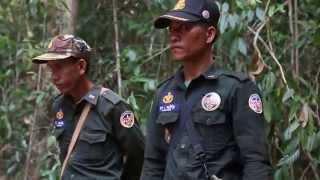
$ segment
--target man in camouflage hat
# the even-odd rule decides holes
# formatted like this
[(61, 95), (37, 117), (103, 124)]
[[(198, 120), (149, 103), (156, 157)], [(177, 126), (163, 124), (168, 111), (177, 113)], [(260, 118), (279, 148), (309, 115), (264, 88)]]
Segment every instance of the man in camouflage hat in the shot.
[(218, 35), (218, 22), (220, 15), (218, 5), (212, 0), (178, 0), (175, 8), (157, 18), (154, 24), (156, 28), (168, 28), (170, 49), (174, 60), (179, 62), (183, 65), (174, 75), (159, 85), (154, 101), (147, 127), (147, 132), (144, 167), (141, 180), (266, 180), (271, 178), (271, 167), (268, 157), (261, 94), (256, 84), (249, 79), (247, 75), (241, 73), (229, 72), (215, 65), (212, 47)]
[(60, 151), (60, 160), (63, 164), (61, 176), (63, 180), (73, 179), (78, 180), (106, 179), (111, 180), (139, 180), (143, 160), (144, 142), (144, 138), (140, 130), (138, 123), (130, 106), (111, 90), (95, 85), (87, 76), (88, 67), (89, 67), (91, 49), (85, 41), (72, 35), (61, 35), (52, 39), (49, 45), (47, 52), (32, 59), (35, 64), (45, 63), (51, 72), (51, 79), (53, 83), (61, 93), (55, 100), (53, 104), (53, 109), (55, 116), (53, 123), (56, 138), (59, 143)]

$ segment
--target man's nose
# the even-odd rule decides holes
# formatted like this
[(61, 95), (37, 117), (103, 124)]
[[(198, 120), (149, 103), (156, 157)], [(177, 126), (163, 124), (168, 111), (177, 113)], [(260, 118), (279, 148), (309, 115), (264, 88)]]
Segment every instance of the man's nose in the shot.
[(179, 33), (176, 32), (178, 31), (170, 31), (169, 35), (170, 33), (170, 40), (171, 44), (173, 42), (175, 42), (179, 40)]

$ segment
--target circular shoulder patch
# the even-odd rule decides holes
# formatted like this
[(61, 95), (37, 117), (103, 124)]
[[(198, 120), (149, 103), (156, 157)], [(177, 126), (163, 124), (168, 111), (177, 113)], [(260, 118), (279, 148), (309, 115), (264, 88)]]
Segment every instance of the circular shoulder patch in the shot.
[(120, 123), (123, 127), (127, 128), (131, 128), (134, 124), (134, 113), (131, 111), (126, 111), (122, 113), (120, 119)]
[(220, 95), (215, 92), (212, 92), (208, 93), (204, 96), (203, 97), (201, 103), (203, 109), (207, 111), (212, 111), (216, 110), (219, 106), (221, 102), (221, 98)]
[(259, 95), (257, 94), (252, 94), (249, 98), (248, 102), (249, 106), (254, 112), (259, 113), (259, 114), (263, 112), (262, 100), (261, 99)]

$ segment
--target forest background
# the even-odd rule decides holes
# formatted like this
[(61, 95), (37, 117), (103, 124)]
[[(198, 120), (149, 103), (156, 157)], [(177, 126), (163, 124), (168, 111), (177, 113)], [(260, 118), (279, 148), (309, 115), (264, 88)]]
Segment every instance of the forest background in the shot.
[[(172, 62), (168, 51), (166, 31), (154, 29), (152, 25), (155, 17), (174, 6), (175, 0), (98, 0), (94, 1), (60, 0), (0, 0), (0, 180), (12, 179), (25, 180), (47, 179), (51, 180), (58, 179), (60, 165), (58, 161), (56, 141), (52, 135), (52, 121), (49, 111), (52, 100), (58, 93), (50, 83), (49, 76), (45, 70), (46, 66), (34, 66), (31, 62), (31, 58), (45, 50), (49, 41), (53, 36), (63, 33), (73, 33), (85, 39), (95, 50), (91, 66), (91, 76), (95, 81), (108, 87), (122, 95), (133, 107), (144, 127), (157, 84), (168, 77), (179, 67)], [(222, 16), (219, 25), (221, 35), (214, 48), (217, 63), (227, 69), (246, 72), (256, 81), (264, 95), (264, 115), (267, 122), (267, 132), (275, 180), (320, 180), (320, 111), (319, 107), (320, 97), (319, 93), (320, 75), (320, 0), (225, 0), (218, 0)]]

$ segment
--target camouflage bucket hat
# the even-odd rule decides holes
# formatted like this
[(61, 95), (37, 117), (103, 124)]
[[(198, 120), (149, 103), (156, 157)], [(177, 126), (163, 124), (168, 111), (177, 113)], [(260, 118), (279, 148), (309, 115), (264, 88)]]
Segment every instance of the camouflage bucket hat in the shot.
[(65, 34), (67, 35), (60, 35), (53, 38), (49, 43), (47, 52), (32, 59), (32, 62), (37, 64), (46, 63), (51, 60), (61, 60), (66, 59), (71, 57), (87, 59), (89, 57), (91, 50), (90, 46), (86, 43), (83, 39), (76, 37), (73, 35)]

